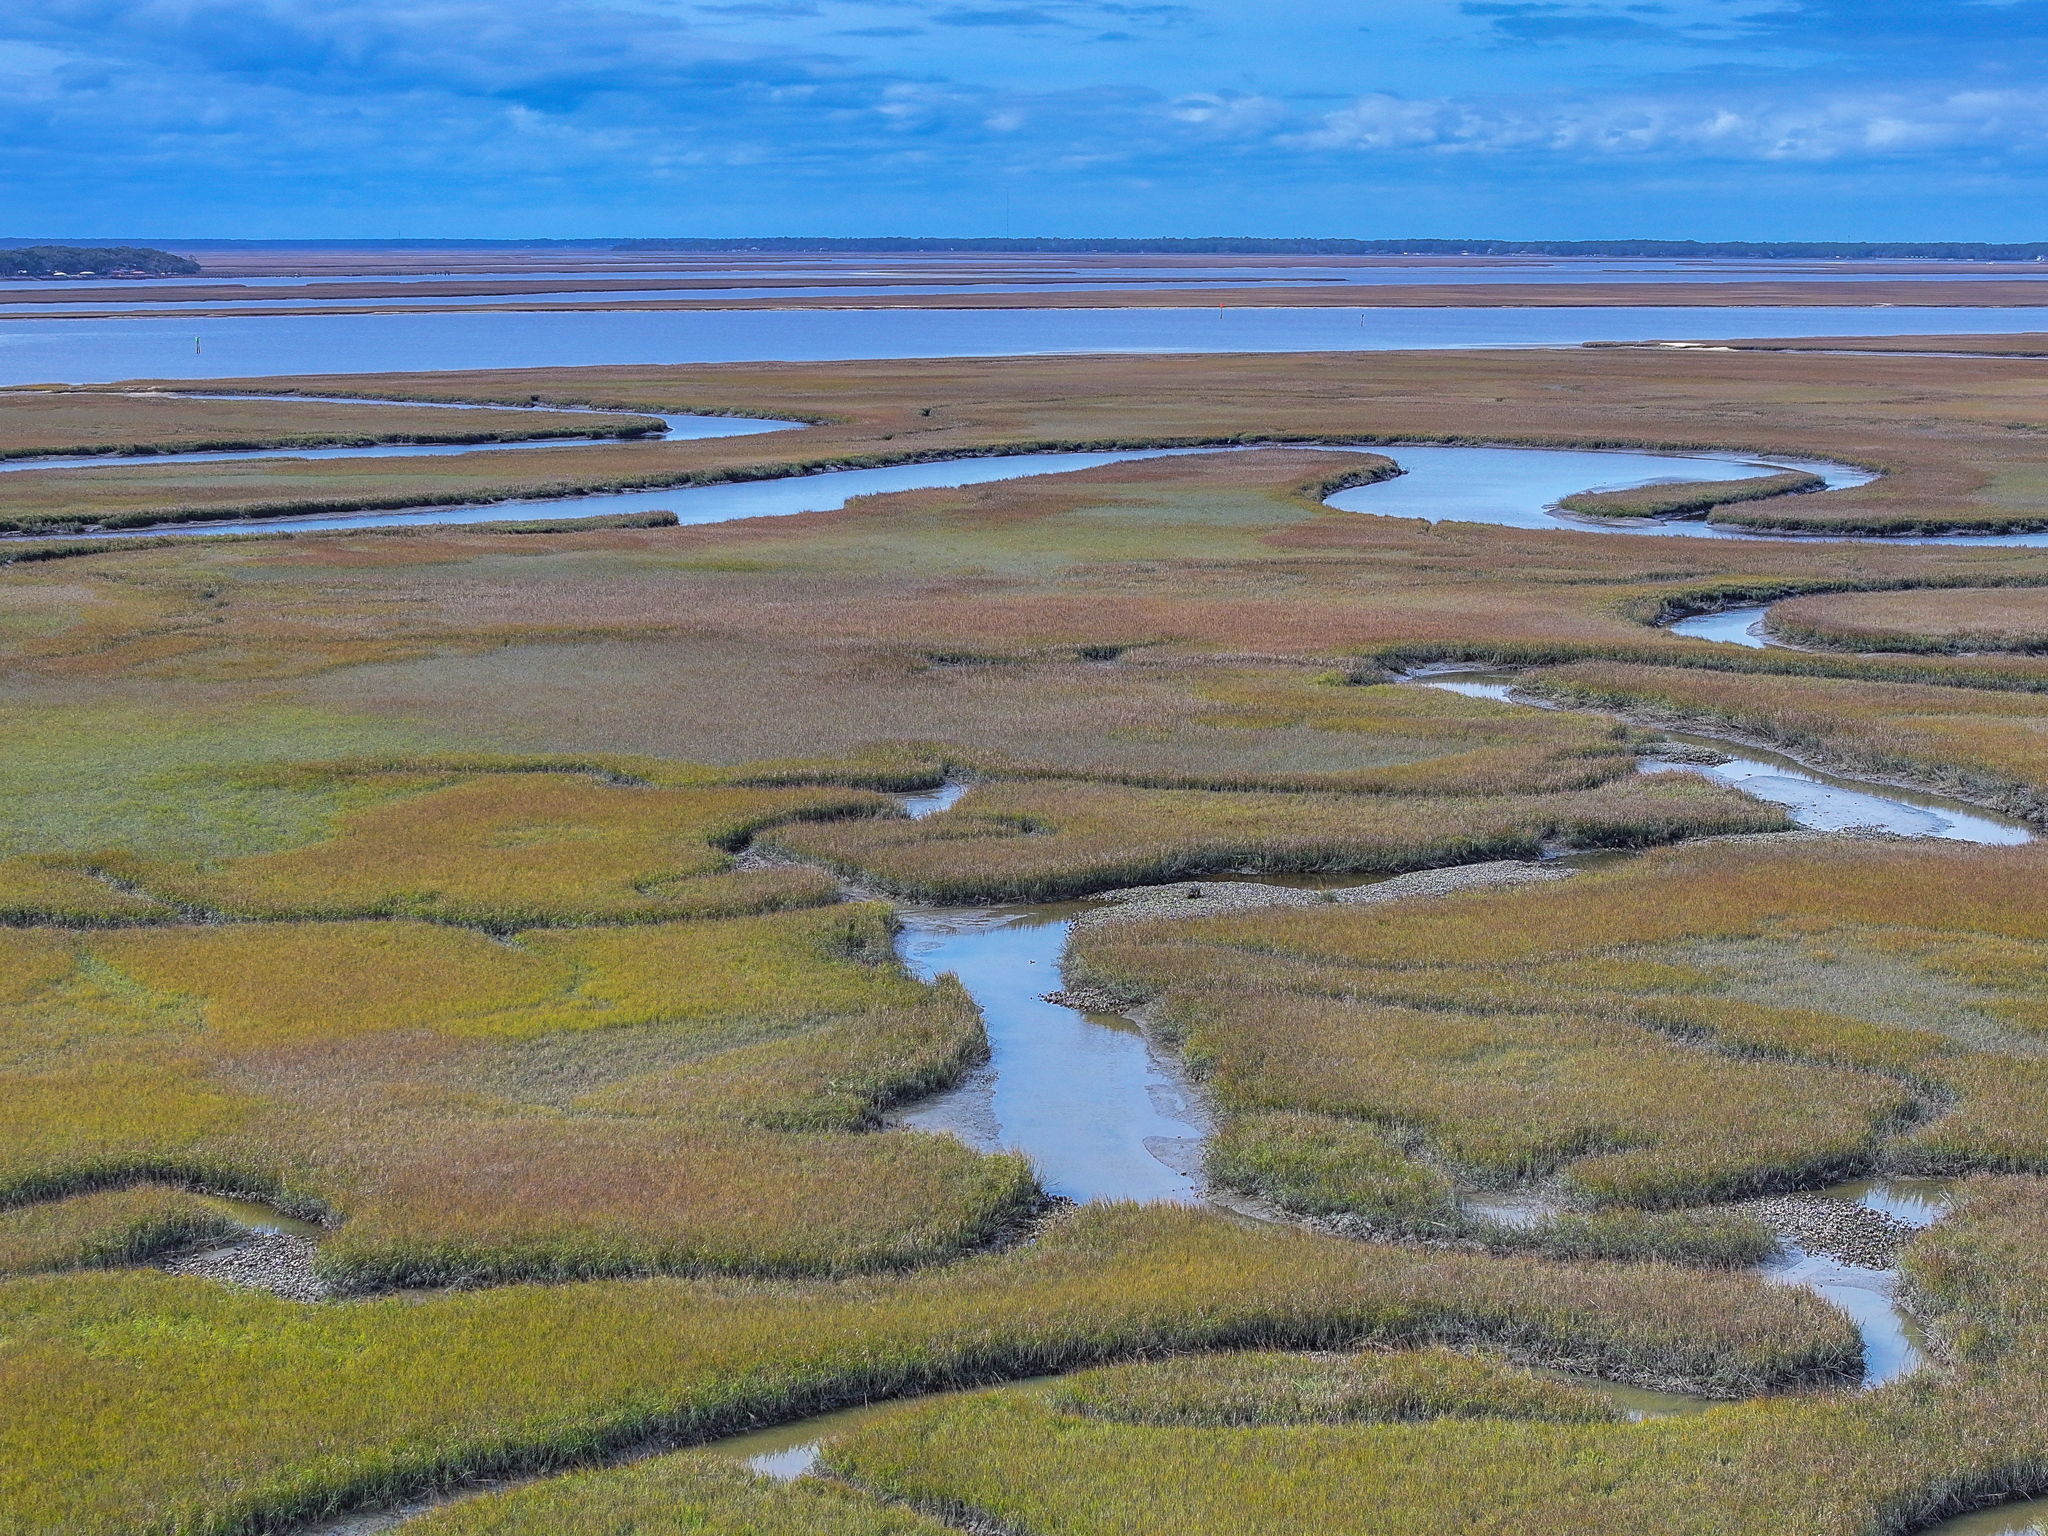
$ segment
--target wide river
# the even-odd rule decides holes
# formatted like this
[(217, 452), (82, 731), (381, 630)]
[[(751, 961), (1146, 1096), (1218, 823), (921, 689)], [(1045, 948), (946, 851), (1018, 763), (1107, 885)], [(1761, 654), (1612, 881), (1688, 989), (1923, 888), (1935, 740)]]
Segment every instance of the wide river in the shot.
[(197, 319), (0, 319), (0, 384), (537, 367), (885, 359), (1098, 353), (1217, 353), (1564, 347), (1599, 341), (2028, 333), (2048, 331), (2048, 308), (1912, 307), (1291, 309), (1234, 307), (1178, 309), (459, 312)]

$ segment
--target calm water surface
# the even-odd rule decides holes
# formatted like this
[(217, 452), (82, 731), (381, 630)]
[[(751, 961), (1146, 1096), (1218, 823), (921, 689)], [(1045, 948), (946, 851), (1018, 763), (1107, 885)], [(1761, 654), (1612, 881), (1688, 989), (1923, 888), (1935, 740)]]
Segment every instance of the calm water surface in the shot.
[(1780, 643), (1769, 637), (1763, 627), (1768, 604), (1723, 610), (1719, 612), (1682, 619), (1667, 626), (1670, 634), (1754, 648), (1780, 648)]
[(1558, 347), (1598, 341), (2020, 333), (2048, 331), (2048, 308), (1843, 307), (1482, 309), (1289, 309), (1229, 308), (1044, 310), (588, 311), (111, 320), (0, 319), (0, 384), (568, 366), (1110, 353), (1199, 353)]
[(1060, 965), (1075, 908), (1070, 906), (958, 911), (905, 911), (899, 950), (912, 971), (926, 979), (949, 972), (957, 976), (983, 1011), (992, 1060), (956, 1087), (919, 1104), (899, 1118), (913, 1128), (948, 1132), (980, 1150), (1019, 1150), (1031, 1159), (1047, 1192), (1082, 1202), (1117, 1199), (1196, 1202), (1204, 1196), (1199, 1163), (1208, 1118), (1175, 1065), (1157, 1056), (1142, 1033), (1124, 1021), (1090, 1016), (1042, 997), (1061, 987)]

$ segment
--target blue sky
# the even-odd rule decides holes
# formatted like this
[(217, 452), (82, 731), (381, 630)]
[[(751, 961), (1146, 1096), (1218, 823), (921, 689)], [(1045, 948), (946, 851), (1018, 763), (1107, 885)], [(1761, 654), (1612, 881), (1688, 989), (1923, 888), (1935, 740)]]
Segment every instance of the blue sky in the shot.
[(766, 233), (1494, 235), (1517, 237), (2048, 238), (2048, 0), (1031, 0), (12, 0), (0, 17), (0, 235), (319, 237), (547, 236)]

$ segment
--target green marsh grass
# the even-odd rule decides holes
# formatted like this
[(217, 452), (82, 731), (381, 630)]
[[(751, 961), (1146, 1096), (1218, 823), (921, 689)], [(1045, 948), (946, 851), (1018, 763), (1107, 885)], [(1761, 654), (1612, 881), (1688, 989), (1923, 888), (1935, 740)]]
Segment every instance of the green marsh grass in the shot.
[(2039, 1386), (2048, 1340), (2041, 1265), (2048, 1246), (2048, 1187), (2033, 1179), (1978, 1182), (1957, 1214), (1909, 1247), (1905, 1263), (1948, 1354), (1944, 1362), (1866, 1394), (1785, 1396), (1633, 1424), (1443, 1417), (1414, 1422), (1288, 1422), (1297, 1396), (1288, 1371), (1253, 1366), (1251, 1391), (1240, 1390), (1229, 1364), (1200, 1362), (1099, 1373), (1110, 1388), (995, 1391), (917, 1405), (861, 1425), (826, 1445), (826, 1466), (877, 1492), (965, 1523), (1051, 1536), (1287, 1536), (1530, 1531), (1735, 1536), (1776, 1529), (1816, 1536), (1864, 1536), (1920, 1530), (1944, 1517), (2048, 1487), (2048, 1427)]
[(953, 1528), (911, 1509), (883, 1503), (853, 1488), (812, 1478), (782, 1484), (711, 1453), (680, 1453), (626, 1469), (577, 1473), (506, 1492), (477, 1497), (408, 1522), (408, 1536), (671, 1536), (885, 1536), (947, 1536)]
[(242, 1229), (225, 1215), (184, 1190), (158, 1185), (142, 1184), (79, 1196), (73, 1199), (0, 1211), (0, 1274), (19, 1275), (52, 1270), (107, 1267), (145, 1262), (170, 1251), (239, 1235)]
[(1654, 1265), (1580, 1265), (1421, 1252), (1259, 1228), (1180, 1208), (1100, 1205), (1061, 1216), (1037, 1243), (913, 1275), (763, 1286), (671, 1279), (513, 1287), (310, 1307), (159, 1274), (79, 1274), (0, 1286), (8, 1455), (0, 1465), (0, 1531), (151, 1529), (222, 1536), (500, 1472), (561, 1467), (666, 1434), (687, 1442), (890, 1396), (1190, 1350), (1351, 1348), (1363, 1344), (1475, 1343), (1624, 1376), (1688, 1379), (1727, 1394), (1836, 1377), (1858, 1358), (1847, 1321), (1811, 1296), (1745, 1276), (1706, 1275)]
[(988, 1240), (1038, 1200), (1022, 1159), (982, 1156), (946, 1138), (874, 1129), (890, 1104), (947, 1084), (986, 1053), (979, 1016), (955, 983), (919, 984), (894, 961), (885, 909), (845, 905), (759, 917), (524, 932), (507, 939), (422, 921), (183, 924), (76, 931), (0, 929), (5, 1001), (17, 1029), (0, 1064), (0, 1196), (20, 1203), (148, 1177), (250, 1192), (340, 1224), (320, 1250), (321, 1269), (346, 1288), (658, 1272), (809, 1273), (933, 1262)]
[(889, 818), (780, 828), (763, 841), (897, 893), (934, 901), (1055, 900), (1105, 889), (1224, 872), (1386, 872), (1537, 853), (1550, 839), (1585, 848), (1646, 846), (1701, 834), (1776, 830), (1785, 825), (1780, 812), (1691, 776), (1671, 774), (1550, 796), (1443, 798), (1146, 790), (1069, 781), (1035, 781), (979, 785), (948, 811), (919, 820)]
[[(1347, 1176), (1356, 1216), (1399, 1222), (1393, 1194), (1432, 1177), (1394, 1159), (1419, 1147), (1479, 1185), (1559, 1175), (1584, 1202), (1662, 1208), (1821, 1182), (1872, 1165), (1932, 1171), (2048, 1168), (2048, 1118), (2034, 1107), (2044, 1071), (2039, 979), (2048, 951), (2038, 851), (1837, 843), (1762, 844), (1672, 849), (1538, 890), (1474, 893), (1426, 903), (1320, 907), (1097, 926), (1077, 936), (1069, 974), (1129, 1000), (1157, 999), (1160, 1027), (1180, 1040), (1228, 1113), (1251, 1117), (1219, 1138), (1229, 1183), (1318, 1215), (1342, 1207)], [(1619, 1252), (1643, 1238), (1616, 1228), (1551, 1234), (1562, 1252)], [(1669, 1231), (1671, 1241), (1738, 1253), (1743, 1235)], [(1269, 1126), (1305, 1126), (1256, 1158)]]
[(328, 840), (197, 869), (135, 863), (119, 869), (135, 885), (183, 905), (248, 919), (420, 917), (510, 930), (529, 926), (661, 921), (819, 904), (836, 899), (836, 887), (813, 871), (790, 869), (735, 875), (730, 854), (761, 830), (787, 821), (875, 814), (894, 807), (880, 796), (846, 789), (618, 788), (579, 775), (493, 774), (345, 814)]
[(1421, 1421), (1435, 1419), (1532, 1419), (1562, 1422), (1604, 1422), (1620, 1417), (1610, 1401), (1593, 1390), (1545, 1378), (1497, 1361), (1442, 1348), (1350, 1354), (1226, 1353), (1111, 1366), (1066, 1377), (1046, 1391), (1044, 1401), (1061, 1412), (1104, 1421), (1163, 1427), (1236, 1427)]

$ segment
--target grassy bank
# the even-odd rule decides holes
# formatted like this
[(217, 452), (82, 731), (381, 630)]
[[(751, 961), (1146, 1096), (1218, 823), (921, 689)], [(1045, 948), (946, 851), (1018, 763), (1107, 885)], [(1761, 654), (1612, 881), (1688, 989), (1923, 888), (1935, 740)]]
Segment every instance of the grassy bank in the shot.
[[(535, 410), (448, 410), (344, 400), (302, 400), (283, 405), (259, 399), (210, 399), (164, 393), (0, 389), (0, 460), (300, 449), (388, 444), (481, 444), (562, 438), (634, 438), (662, 432), (662, 423), (643, 415)], [(206, 391), (211, 387), (187, 382), (183, 389)]]
[[(1056, 1536), (1182, 1536), (1533, 1529), (1727, 1536), (1773, 1528), (1836, 1536), (1900, 1533), (2048, 1481), (2048, 1429), (2034, 1384), (2044, 1343), (2038, 1284), (2045, 1224), (2040, 1185), (1982, 1190), (1961, 1217), (1917, 1246), (1910, 1261), (1944, 1327), (1973, 1340), (1960, 1369), (1849, 1398), (1781, 1399), (1636, 1424), (1554, 1423), (1508, 1417), (1385, 1423), (1290, 1422), (1285, 1410), (1300, 1390), (1289, 1378), (1255, 1383), (1247, 1409), (1207, 1423), (1199, 1411), (1162, 1424), (1142, 1410), (1188, 1402), (1185, 1368), (1172, 1365), (1113, 1378), (1112, 1400), (1139, 1405), (1140, 1413), (1090, 1412), (1087, 1396), (998, 1391), (915, 1408), (860, 1428), (828, 1447), (828, 1465), (870, 1488), (953, 1519)], [(1231, 1402), (1242, 1390), (1212, 1367), (1202, 1385)]]
[(1781, 745), (1851, 769), (1960, 790), (1965, 796), (2038, 821), (2048, 812), (2048, 738), (2042, 733), (2048, 702), (2036, 695), (1849, 680), (1588, 662), (1533, 674), (1525, 685), (1543, 695), (1679, 722), (1691, 721)]
[(1657, 777), (1560, 795), (1475, 797), (1266, 795), (1130, 788), (1050, 781), (979, 786), (946, 812), (915, 821), (892, 818), (783, 827), (765, 841), (898, 894), (947, 903), (1063, 899), (1101, 890), (1233, 871), (1386, 873), (1501, 857), (1536, 855), (1550, 839), (1575, 847), (1641, 847), (1709, 833), (1775, 830), (1785, 825), (1781, 812), (1692, 777)]
[(1953, 589), (1949, 590), (1807, 597), (1776, 604), (1766, 620), (1772, 632), (1796, 644), (1863, 652), (1956, 653), (2048, 651), (2048, 594), (2039, 590)]
[(1802, 470), (1726, 481), (1668, 485), (1657, 485), (1618, 491), (1580, 493), (1561, 499), (1559, 508), (1585, 516), (1616, 518), (1686, 517), (1702, 514), (1721, 506), (1826, 489), (1825, 478)]
[(1354, 1214), (1386, 1231), (1457, 1231), (1443, 1169), (1479, 1187), (1550, 1178), (1584, 1203), (1660, 1207), (1823, 1183), (1874, 1165), (1933, 1171), (2048, 1167), (2048, 1122), (2024, 1106), (2042, 1079), (2045, 1017), (2030, 981), (2046, 935), (2035, 851), (1812, 844), (1673, 849), (1550, 888), (1470, 894), (1410, 906), (1326, 907), (1098, 926), (1078, 936), (1068, 967), (1075, 978), (1133, 999), (1147, 998), (1233, 1120), (1218, 1139), (1213, 1171), (1232, 1184), (1309, 1214)]
[(761, 1289), (676, 1280), (502, 1289), (311, 1309), (157, 1275), (76, 1275), (0, 1287), (15, 1374), (0, 1489), (0, 1531), (156, 1528), (197, 1535), (274, 1529), (300, 1517), (501, 1470), (557, 1467), (661, 1435), (699, 1439), (863, 1400), (1168, 1352), (1239, 1347), (1296, 1349), (1459, 1340), (1582, 1362), (1612, 1374), (1688, 1377), (1723, 1393), (1830, 1377), (1856, 1358), (1847, 1322), (1811, 1297), (1748, 1277), (1706, 1277), (1656, 1266), (1580, 1266), (1414, 1252), (1244, 1227), (1186, 1210), (1105, 1206), (1073, 1213), (1036, 1245), (911, 1277)]

